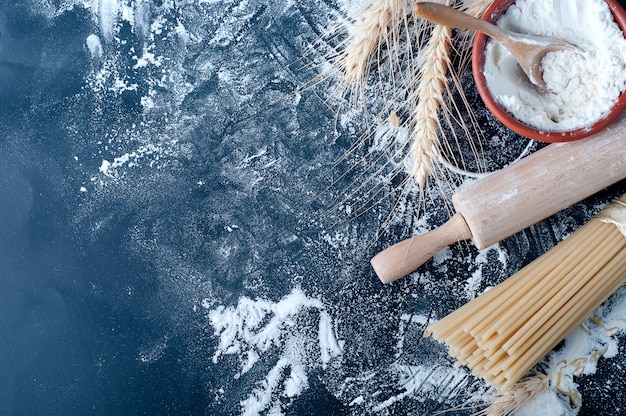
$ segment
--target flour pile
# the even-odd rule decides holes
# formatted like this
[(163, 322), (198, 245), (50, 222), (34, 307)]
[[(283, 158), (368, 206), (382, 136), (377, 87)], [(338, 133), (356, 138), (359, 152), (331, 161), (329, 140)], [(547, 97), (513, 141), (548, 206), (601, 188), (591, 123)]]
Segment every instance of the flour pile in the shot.
[(626, 86), (626, 41), (606, 2), (601, 0), (543, 0), (539, 1), (519, 0), (507, 10), (497, 23), (501, 27), (514, 32), (543, 36), (564, 40), (577, 47), (581, 51), (569, 51), (549, 52), (542, 61), (543, 77), (550, 91), (545, 92), (531, 84), (509, 52), (501, 45), (493, 41), (488, 42), (485, 51), (485, 76), (489, 90), (499, 104), (515, 117), (526, 124), (547, 131), (567, 131), (588, 127), (606, 116)]

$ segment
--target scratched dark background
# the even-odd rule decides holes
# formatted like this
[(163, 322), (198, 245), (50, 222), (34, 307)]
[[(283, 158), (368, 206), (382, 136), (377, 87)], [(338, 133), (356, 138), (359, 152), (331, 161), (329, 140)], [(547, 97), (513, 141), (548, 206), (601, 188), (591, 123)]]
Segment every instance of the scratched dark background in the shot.
[[(316, 0), (291, 2), (135, 0), (121, 1), (0, 0), (0, 415), (198, 415), (277, 414), (297, 415), (428, 414), (460, 404), (464, 387), (475, 392), (472, 379), (439, 381), (440, 386), (416, 385), (402, 372), (415, 367), (445, 373), (451, 365), (442, 346), (420, 340), (424, 324), (405, 317), (439, 315), (464, 303), (464, 281), (476, 268), (477, 249), (464, 243), (453, 246), (445, 263), (428, 262), (422, 272), (390, 286), (382, 286), (368, 265), (369, 258), (392, 242), (409, 236), (422, 224), (412, 215), (418, 204), (396, 188), (400, 178), (386, 185), (382, 174), (372, 180), (388, 197), (369, 201), (366, 189), (341, 202), (352, 182), (375, 163), (365, 144), (336, 166), (335, 162), (366, 132), (358, 118), (338, 123), (324, 86), (305, 88), (320, 72), (319, 63), (334, 41), (318, 42), (340, 7), (334, 1)], [(241, 356), (222, 350), (208, 312), (236, 305), (244, 298), (279, 302), (296, 288), (322, 304), (290, 316), (273, 342), (250, 370), (242, 371)], [(623, 182), (503, 242), (499, 248), (509, 256), (504, 267), (491, 253), (482, 268), (485, 285), (505, 279), (592, 216), (596, 207), (626, 191)], [(597, 374), (576, 379), (584, 402), (578, 415), (615, 415), (624, 413), (623, 341), (617, 357), (600, 361)], [(485, 149), (487, 159), (504, 164), (528, 143), (502, 129), (484, 110), (467, 77), (467, 88), (487, 133), (500, 135), (499, 144)], [(301, 346), (298, 355), (305, 377), (297, 394), (282, 393), (290, 375), (299, 374), (293, 362), (278, 373), (279, 386), (268, 386), (271, 373), (288, 354), (292, 341)], [(324, 361), (318, 351), (317, 324), (329, 315), (342, 353)], [(432, 228), (448, 219), (440, 196), (427, 203), (428, 223)], [(88, 47), (88, 36), (96, 35), (100, 45)], [(244, 405), (250, 397), (258, 398), (258, 407)], [(388, 224), (382, 238), (375, 237)]]

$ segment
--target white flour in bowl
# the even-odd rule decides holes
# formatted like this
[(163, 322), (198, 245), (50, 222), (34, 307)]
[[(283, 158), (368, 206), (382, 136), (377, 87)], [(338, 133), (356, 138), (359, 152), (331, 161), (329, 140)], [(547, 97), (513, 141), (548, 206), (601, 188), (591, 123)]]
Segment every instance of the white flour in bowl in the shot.
[(485, 65), (484, 72), (488, 88), (498, 103), (516, 118), (526, 124), (544, 131), (568, 131), (590, 126), (608, 113), (626, 86), (626, 41), (606, 2), (602, 0), (517, 0), (497, 22), (498, 26), (514, 32), (545, 36), (564, 40), (578, 47), (582, 52), (563, 51), (547, 53), (542, 61), (543, 77), (551, 92), (546, 92), (532, 85), (510, 53), (498, 43), (492, 40), (488, 41), (485, 50)]

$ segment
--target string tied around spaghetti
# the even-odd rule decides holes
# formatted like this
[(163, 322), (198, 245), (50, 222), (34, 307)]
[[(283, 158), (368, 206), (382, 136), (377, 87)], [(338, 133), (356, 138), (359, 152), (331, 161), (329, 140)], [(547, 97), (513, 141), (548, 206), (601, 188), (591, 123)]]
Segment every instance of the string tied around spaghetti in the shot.
[(605, 207), (596, 217), (599, 220), (605, 223), (609, 223), (614, 224), (626, 238), (626, 203), (620, 200), (616, 200)]

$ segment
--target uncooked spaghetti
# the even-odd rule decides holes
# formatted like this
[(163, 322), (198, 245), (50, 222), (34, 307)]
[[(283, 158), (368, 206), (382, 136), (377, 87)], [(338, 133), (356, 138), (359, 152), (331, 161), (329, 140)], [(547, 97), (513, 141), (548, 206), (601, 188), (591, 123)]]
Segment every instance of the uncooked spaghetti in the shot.
[(621, 199), (607, 206), (601, 213), (548, 252), (503, 282), (427, 328), (425, 336), (431, 335), (435, 339), (448, 345), (450, 355), (456, 358), (459, 365), (467, 366), (476, 375), (486, 380), (499, 391), (506, 391), (516, 383), (569, 333), (626, 281), (626, 236), (624, 232), (626, 213), (626, 194)]

